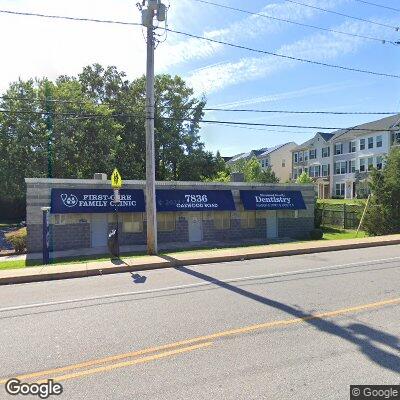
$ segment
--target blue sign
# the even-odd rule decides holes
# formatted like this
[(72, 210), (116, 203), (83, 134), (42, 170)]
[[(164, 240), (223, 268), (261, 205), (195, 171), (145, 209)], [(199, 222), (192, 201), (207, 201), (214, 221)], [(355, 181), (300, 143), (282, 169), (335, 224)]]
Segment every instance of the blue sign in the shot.
[(284, 190), (280, 191), (264, 191), (242, 190), (240, 192), (240, 196), (245, 210), (295, 210), (306, 209), (306, 207), (301, 191), (288, 191)]
[(235, 211), (235, 206), (231, 190), (180, 190), (157, 190), (156, 195), (157, 211)]
[[(51, 213), (55, 214), (78, 213), (110, 213), (116, 210), (116, 205), (114, 202), (114, 191), (110, 189), (69, 189), (52, 189), (51, 194)], [(145, 212), (145, 203), (143, 190), (120, 190), (120, 202), (118, 206), (118, 212)]]

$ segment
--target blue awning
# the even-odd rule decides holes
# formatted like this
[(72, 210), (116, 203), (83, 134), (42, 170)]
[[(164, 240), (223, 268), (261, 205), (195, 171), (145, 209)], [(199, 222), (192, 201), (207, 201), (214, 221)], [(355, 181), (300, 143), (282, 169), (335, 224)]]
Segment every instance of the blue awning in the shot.
[[(116, 206), (114, 202), (114, 193), (112, 189), (51, 189), (51, 213), (56, 214), (79, 213), (110, 213), (116, 210)], [(145, 203), (143, 190), (133, 190), (123, 189), (119, 191), (120, 193), (120, 203), (118, 207), (118, 212), (145, 212)]]
[(306, 207), (301, 191), (289, 191), (285, 190), (279, 191), (264, 191), (244, 190), (240, 190), (240, 196), (245, 210), (297, 210), (306, 209)]
[(156, 191), (157, 211), (235, 211), (235, 206), (231, 190), (185, 190), (181, 189), (173, 190), (161, 189)]

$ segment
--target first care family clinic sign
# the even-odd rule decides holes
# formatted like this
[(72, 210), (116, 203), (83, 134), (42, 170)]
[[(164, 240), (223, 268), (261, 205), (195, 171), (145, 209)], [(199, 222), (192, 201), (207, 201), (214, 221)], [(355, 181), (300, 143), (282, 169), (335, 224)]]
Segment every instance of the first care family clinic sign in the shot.
[[(140, 189), (131, 190), (127, 189), (120, 190), (120, 203), (116, 204), (114, 200), (114, 191), (110, 189), (51, 189), (51, 214), (80, 213), (111, 213), (115, 211), (131, 213), (138, 212), (145, 212), (145, 204), (144, 191)], [(157, 212), (208, 211), (236, 211), (235, 204), (231, 190), (200, 190), (162, 189), (156, 191)], [(264, 191), (240, 190), (240, 196), (245, 210), (295, 210), (306, 209), (303, 197), (300, 191)]]
[(81, 213), (110, 213), (116, 210), (117, 206), (119, 212), (145, 212), (145, 203), (143, 190), (120, 190), (120, 201), (118, 205), (114, 202), (114, 191), (110, 189), (52, 189), (51, 194), (51, 214)]

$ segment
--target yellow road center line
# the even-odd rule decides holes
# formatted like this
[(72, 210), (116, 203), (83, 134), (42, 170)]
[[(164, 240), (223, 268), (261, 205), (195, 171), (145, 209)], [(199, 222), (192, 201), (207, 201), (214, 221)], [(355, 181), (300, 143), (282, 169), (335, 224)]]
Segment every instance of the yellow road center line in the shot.
[[(16, 376), (20, 380), (33, 378), (37, 377), (86, 367), (110, 362), (168, 349), (176, 347), (189, 345), (195, 343), (246, 333), (258, 330), (300, 323), (320, 318), (327, 318), (347, 314), (354, 312), (377, 308), (400, 303), (400, 297), (398, 298), (390, 299), (377, 302), (326, 312), (319, 313), (304, 317), (291, 319), (273, 321), (219, 332), (212, 334), (193, 338), (159, 346), (136, 351), (88, 361), (63, 367), (27, 374)], [(8, 379), (0, 380), (0, 384), (5, 384), (9, 378)]]
[[(60, 376), (55, 376), (53, 379), (57, 382), (63, 381), (76, 378), (95, 374), (103, 372), (135, 365), (149, 362), (168, 357), (196, 350), (207, 347), (212, 345), (212, 342), (207, 342), (196, 345), (177, 349), (153, 355), (132, 360), (101, 367), (91, 369), (77, 372)], [(47, 382), (47, 379), (37, 382), (42, 383)]]

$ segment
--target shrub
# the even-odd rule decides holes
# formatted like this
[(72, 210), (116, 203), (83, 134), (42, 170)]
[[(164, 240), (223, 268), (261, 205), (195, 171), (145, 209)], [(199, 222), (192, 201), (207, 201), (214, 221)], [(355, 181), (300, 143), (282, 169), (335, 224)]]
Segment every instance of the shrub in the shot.
[(22, 228), (15, 231), (10, 232), (5, 235), (7, 242), (9, 242), (14, 248), (14, 249), (17, 254), (21, 254), (25, 252), (26, 250), (26, 246), (27, 230), (26, 228)]
[(310, 238), (313, 240), (321, 240), (323, 237), (323, 230), (321, 229), (312, 229), (314, 230), (310, 231)]

